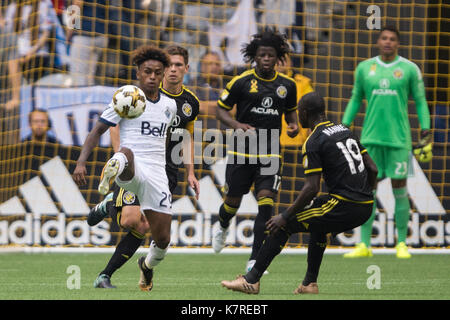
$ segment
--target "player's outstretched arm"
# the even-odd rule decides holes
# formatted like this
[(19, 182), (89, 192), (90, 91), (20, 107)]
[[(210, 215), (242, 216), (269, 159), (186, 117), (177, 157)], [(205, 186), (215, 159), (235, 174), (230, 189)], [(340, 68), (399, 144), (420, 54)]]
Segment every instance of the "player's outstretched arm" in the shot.
[(98, 121), (94, 127), (88, 135), (85, 141), (80, 154), (79, 158), (78, 158), (76, 167), (73, 173), (73, 180), (79, 185), (83, 185), (87, 183), (85, 177), (87, 172), (86, 169), (86, 162), (88, 158), (95, 146), (97, 146), (99, 141), (102, 134), (108, 130), (109, 126), (102, 122)]
[(280, 214), (271, 218), (266, 224), (267, 229), (272, 233), (277, 232), (281, 227), (285, 226), (290, 217), (303, 210), (310, 203), (320, 190), (320, 184), (321, 174), (313, 174), (306, 176), (305, 183), (298, 196), (294, 202), (287, 210)]

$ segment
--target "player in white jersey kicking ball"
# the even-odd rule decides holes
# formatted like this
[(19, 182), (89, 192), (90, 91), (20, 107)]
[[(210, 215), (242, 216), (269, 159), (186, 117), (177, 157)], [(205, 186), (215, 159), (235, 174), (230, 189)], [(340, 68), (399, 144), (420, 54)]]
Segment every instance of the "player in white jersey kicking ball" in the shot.
[(140, 87), (146, 95), (146, 109), (140, 117), (133, 119), (121, 118), (114, 110), (111, 103), (102, 114), (94, 127), (87, 137), (78, 160), (73, 175), (74, 181), (79, 185), (86, 185), (86, 162), (91, 152), (98, 143), (101, 135), (111, 127), (119, 124), (121, 145), (119, 151), (114, 154), (104, 167), (99, 187), (99, 193), (106, 194), (109, 190), (110, 183), (114, 178), (117, 185), (137, 195), (140, 201), (141, 210), (149, 224), (153, 240), (151, 244), (149, 253), (138, 260), (141, 276), (138, 286), (144, 291), (150, 291), (153, 286), (153, 268), (164, 259), (170, 242), (171, 212), (171, 198), (165, 166), (166, 138), (167, 130), (176, 114), (177, 108), (175, 100), (167, 96), (158, 89), (163, 78), (165, 69), (169, 66), (170, 59), (163, 50), (150, 46), (143, 46), (136, 49), (133, 53), (132, 61), (137, 67), (137, 77)]

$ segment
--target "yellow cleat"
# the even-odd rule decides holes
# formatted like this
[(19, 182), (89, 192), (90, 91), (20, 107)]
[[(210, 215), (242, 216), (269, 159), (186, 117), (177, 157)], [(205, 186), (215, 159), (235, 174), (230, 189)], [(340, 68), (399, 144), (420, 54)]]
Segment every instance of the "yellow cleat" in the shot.
[(343, 255), (345, 259), (346, 258), (353, 258), (372, 257), (373, 255), (372, 250), (369, 248), (363, 243), (358, 243), (360, 244), (357, 244), (355, 249)]
[(98, 188), (99, 193), (105, 195), (109, 192), (110, 184), (111, 180), (115, 179), (116, 176), (119, 170), (119, 163), (117, 159), (110, 159), (105, 165), (102, 171), (100, 182)]
[(411, 254), (408, 252), (408, 248), (405, 243), (406, 242), (401, 242), (397, 244), (396, 248), (397, 252), (396, 254), (397, 258), (399, 258), (406, 259), (411, 258)]

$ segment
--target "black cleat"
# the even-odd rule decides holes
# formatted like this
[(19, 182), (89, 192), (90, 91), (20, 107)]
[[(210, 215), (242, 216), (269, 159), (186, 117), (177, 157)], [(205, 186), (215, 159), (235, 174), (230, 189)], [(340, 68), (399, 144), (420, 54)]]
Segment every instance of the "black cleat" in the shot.
[(95, 207), (91, 209), (87, 218), (87, 222), (89, 226), (94, 226), (100, 222), (108, 215), (107, 204), (110, 200), (111, 202), (113, 198), (113, 193), (111, 193), (106, 196), (102, 202), (98, 203)]
[(146, 265), (145, 264), (145, 256), (143, 256), (138, 259), (138, 264), (140, 271), (140, 275), (139, 286), (142, 291), (151, 291), (153, 287), (153, 280), (152, 282), (153, 275), (153, 269), (148, 269)]
[(110, 278), (108, 275), (104, 274), (100, 274), (96, 279), (94, 282), (94, 288), (100, 288), (113, 289), (117, 287), (111, 284)]

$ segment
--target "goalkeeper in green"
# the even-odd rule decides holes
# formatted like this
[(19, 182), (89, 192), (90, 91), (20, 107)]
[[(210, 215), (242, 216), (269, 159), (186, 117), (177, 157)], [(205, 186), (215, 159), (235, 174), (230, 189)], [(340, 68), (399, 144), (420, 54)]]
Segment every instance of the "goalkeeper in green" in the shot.
[[(342, 121), (344, 125), (350, 126), (360, 108), (363, 97), (368, 101), (361, 134), (361, 143), (367, 148), (368, 152), (378, 167), (378, 179), (391, 178), (392, 187), (395, 200), (395, 223), (397, 231), (397, 242), (396, 249), (398, 258), (407, 258), (411, 257), (405, 242), (407, 236), (410, 207), (406, 184), (409, 165), (409, 156), (412, 148), (411, 133), (408, 115), (408, 99), (411, 94), (414, 99), (421, 129), (421, 139), (414, 153), (419, 156), (419, 160), (424, 162), (431, 160), (431, 146), (430, 115), (425, 96), (424, 86), (420, 70), (414, 63), (398, 55), (399, 39), (399, 31), (392, 27), (383, 27), (380, 32), (377, 44), (381, 55), (361, 62), (357, 67), (355, 73), (355, 80), (351, 98), (346, 108)], [(376, 211), (376, 202), (374, 202), (372, 214), (368, 221), (361, 226), (361, 241), (352, 252), (346, 253), (343, 257), (372, 257), (370, 243), (373, 223)]]

